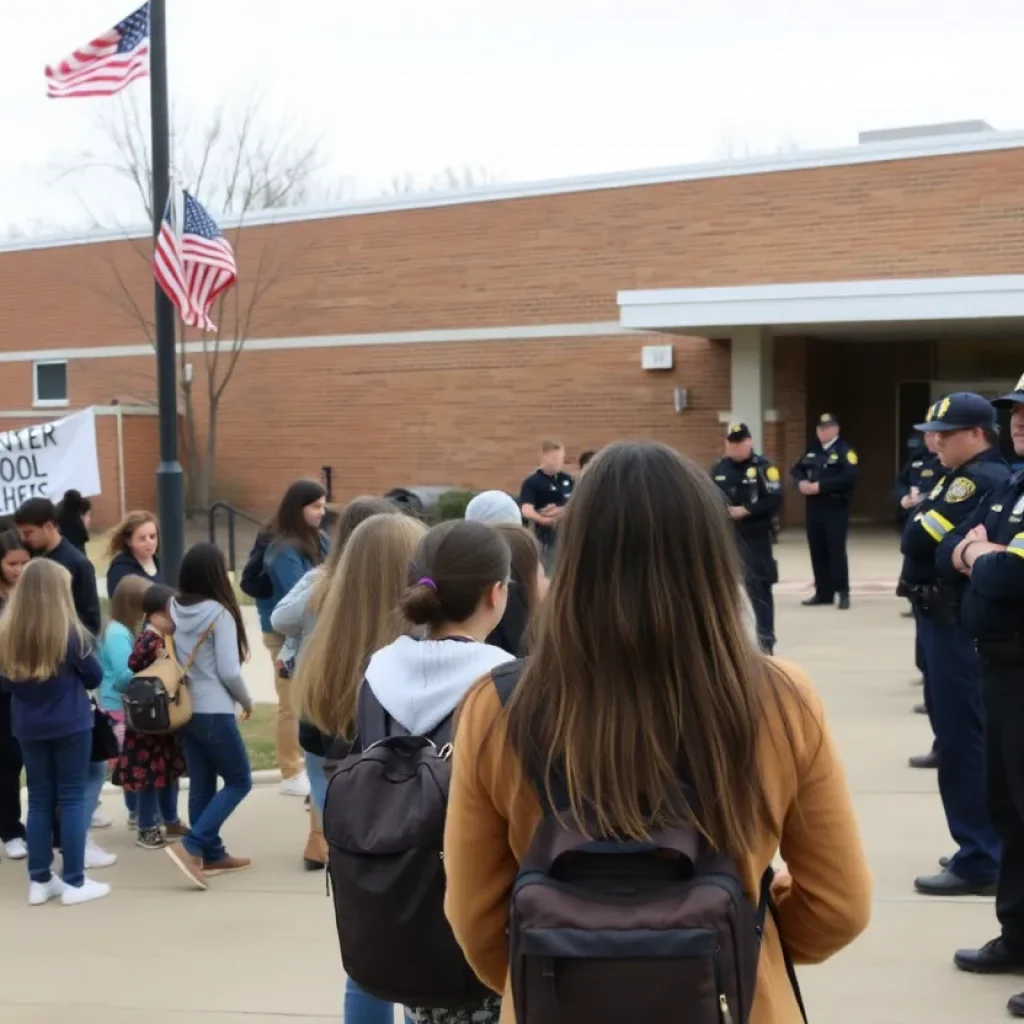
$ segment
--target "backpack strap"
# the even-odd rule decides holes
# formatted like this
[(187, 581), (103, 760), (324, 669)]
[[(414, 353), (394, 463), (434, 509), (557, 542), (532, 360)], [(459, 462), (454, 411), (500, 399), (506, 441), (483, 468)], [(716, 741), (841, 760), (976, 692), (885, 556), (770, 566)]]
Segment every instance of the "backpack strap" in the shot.
[(491, 671), (491, 677), (498, 695), (502, 707), (506, 706), (520, 679), (526, 664), (525, 659), (519, 659), (498, 666)]
[(785, 969), (803, 1020), (807, 1024), (808, 1019), (796, 971), (784, 941), (777, 906), (771, 895), (771, 887), (775, 877), (775, 870), (769, 865), (762, 878), (759, 901), (756, 912), (755, 922), (758, 939), (762, 941), (767, 914), (770, 914), (777, 930), (783, 954)]
[[(375, 743), (390, 737), (410, 736), (412, 734), (389, 714), (376, 697), (370, 685), (364, 680), (360, 688), (357, 706), (357, 736), (352, 748), (354, 752), (362, 752)], [(450, 743), (454, 716), (454, 711), (447, 716), (429, 733), (424, 736), (440, 748)]]

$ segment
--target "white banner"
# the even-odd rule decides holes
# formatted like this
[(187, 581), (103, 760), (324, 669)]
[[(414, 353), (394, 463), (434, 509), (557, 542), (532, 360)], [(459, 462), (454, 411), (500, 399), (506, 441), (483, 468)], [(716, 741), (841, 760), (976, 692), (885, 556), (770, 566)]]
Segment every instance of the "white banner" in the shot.
[(32, 497), (45, 497), (57, 504), (67, 489), (77, 489), (86, 497), (101, 493), (98, 460), (94, 409), (90, 408), (55, 421), (0, 433), (0, 516), (12, 515), (23, 502)]

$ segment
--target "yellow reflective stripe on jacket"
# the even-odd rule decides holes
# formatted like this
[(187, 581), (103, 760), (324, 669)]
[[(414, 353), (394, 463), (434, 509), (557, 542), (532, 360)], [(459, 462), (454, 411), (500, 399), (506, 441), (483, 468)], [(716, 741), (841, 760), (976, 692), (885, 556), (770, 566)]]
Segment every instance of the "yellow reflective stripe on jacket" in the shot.
[(935, 541), (940, 542), (954, 529), (953, 524), (943, 516), (933, 509), (924, 514), (921, 520), (921, 525), (925, 530)]
[(1024, 533), (1019, 533), (1015, 535), (1007, 546), (1006, 550), (1020, 557), (1024, 558)]

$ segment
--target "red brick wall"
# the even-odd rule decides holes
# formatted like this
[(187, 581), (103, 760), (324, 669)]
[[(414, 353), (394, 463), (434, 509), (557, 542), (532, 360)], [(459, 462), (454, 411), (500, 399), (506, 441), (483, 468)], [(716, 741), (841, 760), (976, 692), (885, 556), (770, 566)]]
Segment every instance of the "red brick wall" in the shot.
[[(1024, 149), (676, 183), (345, 217), (250, 229), (240, 247), (241, 303), (246, 304), (261, 256), (278, 279), (254, 314), (252, 336), (276, 337), (617, 320), (618, 289), (1017, 272), (1024, 263), (1019, 211), (1024, 205)], [(729, 346), (676, 338), (676, 369), (649, 375), (639, 370), (640, 337), (360, 347), (244, 353), (222, 404), (217, 472), (224, 489), (255, 509), (268, 509), (288, 480), (332, 464), (339, 498), (404, 482), (514, 487), (534, 463), (537, 440), (547, 435), (563, 436), (572, 453), (624, 436), (659, 437), (706, 463), (720, 451), (719, 411), (729, 410)], [(0, 253), (5, 319), (0, 352), (146, 343), (143, 327), (119, 306), (114, 271), (128, 282), (141, 309), (152, 304), (152, 278), (138, 242)], [(882, 507), (876, 494), (891, 471), (890, 429), (869, 421), (880, 408), (890, 420), (890, 390), (912, 359), (886, 347), (829, 347), (795, 338), (776, 341), (775, 405), (783, 421), (767, 430), (767, 443), (783, 466), (795, 460), (806, 438), (809, 415), (830, 407), (847, 420), (854, 444), (884, 450), (882, 459), (866, 459), (855, 512), (874, 514)], [(72, 406), (153, 398), (153, 359), (147, 356), (73, 361), (68, 369)], [(125, 431), (130, 453), (129, 504), (152, 504), (156, 426), (148, 420)], [(31, 366), (23, 362), (3, 365), (5, 407), (26, 409), (31, 401)], [(680, 415), (672, 410), (672, 388), (689, 387), (693, 407)], [(204, 356), (196, 355), (197, 399), (203, 405)]]

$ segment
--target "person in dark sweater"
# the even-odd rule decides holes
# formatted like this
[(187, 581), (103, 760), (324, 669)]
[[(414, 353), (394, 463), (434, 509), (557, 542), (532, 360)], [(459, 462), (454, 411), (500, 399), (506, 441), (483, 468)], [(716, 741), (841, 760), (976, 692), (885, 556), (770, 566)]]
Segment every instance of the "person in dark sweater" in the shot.
[[(91, 650), (93, 641), (80, 622), (72, 601), (70, 573), (60, 565), (48, 559), (36, 559), (25, 568), (0, 621), (0, 673), (11, 696), (12, 729), (21, 746), (25, 763), (29, 801), (27, 832), (30, 905), (41, 905), (57, 897), (67, 906), (107, 896), (110, 887), (90, 880), (85, 876), (85, 852), (89, 815), (86, 793), (92, 746), (93, 709), (87, 691), (96, 689), (102, 678), (102, 670)], [(52, 820), (58, 804), (61, 810), (63, 879), (53, 874)]]
[(45, 498), (37, 497), (27, 500), (15, 512), (14, 521), (22, 541), (34, 557), (45, 557), (63, 566), (71, 575), (71, 591), (77, 615), (83, 626), (94, 636), (98, 636), (101, 629), (101, 611), (94, 568), (88, 558), (59, 533), (55, 504)]
[(539, 542), (525, 527), (501, 524), (494, 527), (507, 542), (511, 551), (511, 582), (505, 611), (499, 623), (486, 639), (487, 644), (499, 647), (514, 657), (525, 657), (528, 651), (530, 621), (547, 592), (548, 579), (543, 567)]
[(143, 577), (152, 583), (164, 584), (157, 552), (159, 537), (157, 519), (151, 512), (139, 510), (128, 513), (113, 532), (109, 550), (111, 560), (106, 577), (106, 588), (108, 597), (112, 597), (122, 579), (132, 575)]
[(70, 489), (65, 492), (61, 501), (57, 506), (57, 524), (62, 536), (81, 552), (86, 554), (86, 545), (90, 537), (89, 530), (91, 523), (91, 501), (76, 490)]

